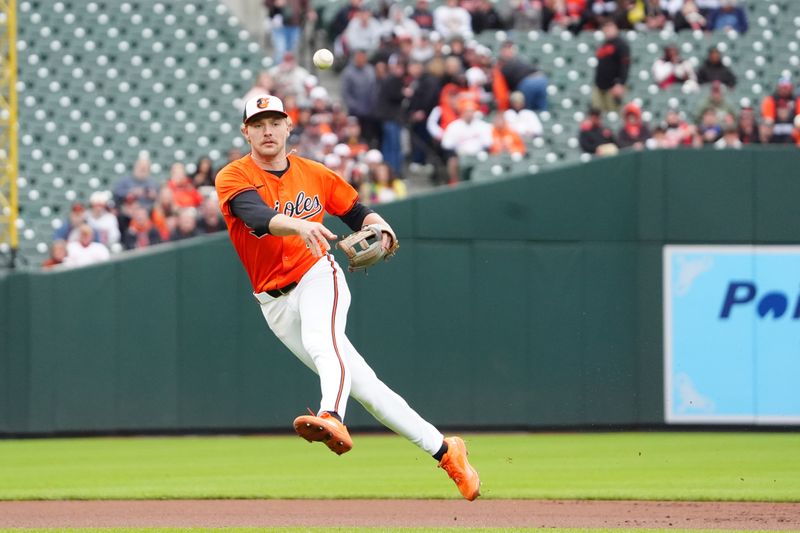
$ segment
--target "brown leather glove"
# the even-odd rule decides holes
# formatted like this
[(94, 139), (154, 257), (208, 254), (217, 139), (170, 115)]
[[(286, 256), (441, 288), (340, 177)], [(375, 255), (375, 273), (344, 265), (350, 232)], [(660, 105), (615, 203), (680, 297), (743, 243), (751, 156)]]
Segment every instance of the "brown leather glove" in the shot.
[[(393, 231), (387, 226), (380, 224), (371, 224), (346, 237), (338, 243), (337, 247), (347, 255), (350, 272), (365, 270), (382, 260), (386, 260), (395, 254), (400, 245)], [(382, 235), (385, 231), (391, 238), (392, 242), (388, 250), (384, 250), (382, 243)]]

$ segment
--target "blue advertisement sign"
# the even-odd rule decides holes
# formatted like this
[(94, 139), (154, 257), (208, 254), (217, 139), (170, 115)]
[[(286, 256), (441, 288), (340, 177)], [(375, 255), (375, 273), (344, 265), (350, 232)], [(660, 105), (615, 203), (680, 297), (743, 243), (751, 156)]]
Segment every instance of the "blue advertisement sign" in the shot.
[(800, 424), (800, 246), (665, 246), (663, 254), (664, 297), (665, 417), (667, 423)]

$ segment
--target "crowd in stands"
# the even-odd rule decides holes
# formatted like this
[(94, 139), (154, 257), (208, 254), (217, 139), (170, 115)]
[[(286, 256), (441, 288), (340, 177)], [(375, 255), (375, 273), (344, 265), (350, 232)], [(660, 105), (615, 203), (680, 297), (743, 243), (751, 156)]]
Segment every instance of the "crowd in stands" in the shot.
[[(760, 144), (800, 144), (800, 101), (790, 76), (781, 76), (775, 83), (773, 92), (766, 95), (756, 109), (748, 98), (736, 103), (728, 99), (726, 92), (736, 86), (737, 76), (726, 64), (719, 49), (713, 45), (696, 73), (691, 61), (682, 58), (677, 47), (671, 44), (664, 47), (663, 56), (655, 61), (652, 67), (652, 77), (661, 90), (677, 84), (685, 94), (695, 94), (696, 109), (669, 108), (659, 123), (650, 126), (643, 119), (643, 111), (634, 100), (624, 104), (630, 61), (630, 48), (620, 36), (616, 21), (608, 20), (601, 25), (606, 39), (597, 49), (597, 64), (591, 108), (585, 121), (580, 125), (579, 144), (583, 152), (599, 155), (615, 154), (620, 149), (650, 149), (688, 147), (740, 148), (745, 145)], [(730, 11), (728, 30), (736, 24), (744, 31), (747, 27), (744, 12), (731, 0), (722, 0), (720, 11)], [(603, 113), (621, 111), (622, 124), (615, 133), (603, 123)], [(719, 20), (712, 11), (708, 20)]]
[[(75, 267), (109, 260), (112, 252), (138, 249), (162, 242), (172, 242), (224, 230), (225, 224), (219, 208), (213, 186), (215, 173), (208, 158), (202, 158), (194, 167), (190, 176), (183, 163), (174, 163), (164, 182), (151, 175), (151, 164), (146, 153), (142, 153), (133, 165), (131, 174), (123, 177), (115, 184), (112, 191), (96, 191), (90, 195), (88, 208), (80, 203), (73, 204), (69, 213), (55, 232), (49, 256), (43, 263), (44, 267), (62, 266)], [(228, 157), (240, 157), (241, 153), (232, 150)]]
[[(621, 31), (749, 31), (746, 11), (734, 0), (512, 0), (494, 3), (490, 0), (449, 0), (432, 10), (428, 0), (417, 0), (412, 10), (396, 3), (365, 4), (364, 0), (349, 0), (324, 28), (335, 52), (339, 91), (332, 95), (310, 71), (297, 62), (297, 50), (303, 22), (319, 20), (308, 0), (265, 0), (276, 65), (258, 75), (251, 90), (235, 103), (240, 106), (253, 95), (269, 94), (281, 98), (293, 125), (287, 148), (336, 170), (355, 187), (366, 205), (397, 200), (407, 195), (404, 177), (408, 172), (428, 175), (433, 182), (453, 184), (465, 178), (459, 163), (463, 157), (481, 154), (525, 154), (535, 149), (534, 139), (546, 134), (538, 114), (548, 109), (548, 73), (537, 68), (537, 58), (521, 54), (514, 38), (530, 30), (601, 31), (606, 38), (595, 47), (596, 64), (591, 95), (583, 104), (588, 110), (576, 130), (579, 149), (594, 155), (614, 154), (619, 150), (711, 146), (730, 149), (753, 143), (800, 143), (800, 104), (791, 79), (781, 78), (761, 103), (731, 102), (726, 93), (737, 85), (737, 75), (716, 46), (703, 58), (683, 58), (678, 47), (669, 43), (651, 67), (652, 79), (661, 90), (679, 87), (695, 101), (692, 109), (645, 110), (627, 86), (633, 51)], [(47, 264), (81, 264), (108, 258), (95, 243), (107, 250), (134, 249), (225, 229), (213, 191), (215, 168), (207, 157), (191, 167), (191, 175), (182, 163), (175, 163), (162, 181), (151, 175), (147, 157), (140, 158), (110, 193), (94, 193), (88, 210), (77, 203), (56, 235)], [(495, 52), (472, 38), (488, 30), (507, 30), (508, 39)], [(618, 114), (621, 125), (612, 129), (607, 123), (608, 113)], [(644, 119), (664, 110), (662, 120), (650, 124)], [(235, 148), (228, 153), (229, 162), (243, 154)]]

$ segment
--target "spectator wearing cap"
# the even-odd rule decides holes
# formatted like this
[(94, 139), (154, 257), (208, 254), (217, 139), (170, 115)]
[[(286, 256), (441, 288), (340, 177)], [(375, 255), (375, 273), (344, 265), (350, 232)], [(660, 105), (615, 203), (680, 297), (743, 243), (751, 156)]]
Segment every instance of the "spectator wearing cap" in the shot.
[(405, 65), (394, 56), (389, 62), (387, 74), (378, 81), (378, 91), (375, 110), (376, 117), (380, 120), (382, 125), (381, 150), (385, 161), (394, 172), (399, 175), (403, 170), (403, 156), (401, 140), (402, 126), (401, 105), (404, 99), (404, 87)]
[(782, 76), (778, 81), (775, 91), (771, 94), (763, 98), (761, 105), (761, 115), (765, 122), (772, 124), (777, 124), (782, 121), (782, 123), (787, 124), (793, 122), (794, 118), (800, 111), (800, 98), (796, 97), (794, 93), (794, 86), (790, 78)]
[(111, 246), (120, 242), (121, 235), (118, 222), (117, 217), (109, 211), (109, 206), (111, 199), (111, 193), (104, 191), (96, 191), (91, 194), (89, 202), (90, 208), (86, 216), (86, 221), (95, 232), (98, 238), (99, 242), (110, 248)]
[(512, 42), (506, 41), (501, 47), (495, 73), (499, 72), (509, 92), (518, 91), (524, 95), (526, 108), (536, 111), (545, 111), (548, 105), (547, 96), (548, 79), (538, 68), (519, 58), (517, 46)]
[(366, 50), (356, 50), (347, 66), (343, 71), (340, 79), (341, 87), (341, 95), (349, 115), (354, 116), (358, 119), (364, 138), (370, 143), (377, 142), (380, 136), (377, 120), (375, 116), (375, 106), (377, 91), (377, 81), (375, 69), (368, 61), (368, 56)]
[(603, 151), (602, 146), (612, 145), (616, 147), (616, 141), (611, 129), (603, 124), (602, 113), (600, 109), (595, 108), (591, 108), (588, 113), (588, 118), (580, 124), (579, 143), (582, 150), (586, 153), (593, 154), (597, 154), (598, 150)]
[(106, 261), (110, 258), (109, 250), (102, 244), (94, 240), (94, 230), (87, 224), (83, 224), (78, 228), (79, 240), (67, 242), (67, 252), (63, 264), (69, 267), (79, 267), (101, 262)]
[(323, 165), (343, 177), (346, 181), (350, 182), (350, 177), (348, 171), (348, 161), (344, 159), (337, 154), (334, 152), (327, 154), (323, 160)]
[(603, 111), (617, 111), (620, 107), (624, 98), (630, 65), (630, 49), (625, 40), (620, 37), (617, 25), (612, 21), (606, 21), (602, 26), (602, 30), (605, 37), (604, 41), (596, 50), (597, 65), (595, 70), (594, 85), (592, 92), (592, 106)]
[(464, 74), (470, 92), (480, 105), (482, 112), (487, 112), (492, 101), (492, 96), (486, 89), (488, 82), (488, 78), (483, 68), (478, 66), (474, 66), (467, 69)]
[(311, 103), (311, 112), (312, 116), (322, 116), (323, 120), (323, 133), (332, 131), (332, 104), (330, 96), (326, 88), (322, 86), (317, 86), (310, 91), (309, 96)]
[(472, 37), (471, 15), (468, 10), (459, 5), (459, 0), (446, 0), (445, 4), (440, 5), (433, 10), (433, 18), (434, 28), (442, 37), (446, 41), (456, 37), (468, 38)]
[(332, 153), (334, 148), (338, 143), (338, 138), (336, 134), (332, 132), (323, 133), (320, 139), (320, 143), (322, 147), (323, 159), (324, 161), (324, 157)]
[(697, 116), (699, 121), (707, 109), (712, 109), (717, 115), (717, 121), (721, 123), (726, 115), (731, 115), (735, 116), (736, 112), (734, 107), (728, 102), (725, 96), (725, 86), (719, 82), (712, 82), (710, 88), (707, 98), (699, 103)]
[(461, 115), (444, 129), (441, 145), (446, 152), (447, 167), (450, 185), (458, 182), (460, 173), (458, 160), (460, 156), (474, 156), (481, 152), (489, 149), (493, 142), (491, 125), (476, 116), (478, 106), (473, 99), (466, 98), (457, 103)]
[(175, 229), (171, 232), (169, 240), (174, 241), (183, 240), (201, 235), (197, 227), (197, 210), (193, 207), (186, 207), (179, 210)]
[(348, 55), (355, 50), (363, 50), (370, 54), (376, 51), (381, 41), (381, 36), (383, 32), (381, 23), (374, 17), (371, 11), (362, 5), (350, 21), (342, 36), (343, 43), (346, 54)]
[(536, 137), (541, 136), (543, 132), (543, 126), (537, 114), (533, 111), (525, 107), (525, 96), (520, 92), (512, 92), (509, 98), (509, 108), (503, 112), (506, 123), (525, 140), (529, 141)]
[(135, 161), (131, 174), (120, 179), (114, 187), (113, 192), (115, 204), (119, 206), (123, 206), (132, 202), (137, 202), (149, 209), (153, 204), (157, 196), (159, 188), (157, 183), (151, 176), (151, 164), (148, 157), (143, 154)]
[(53, 240), (58, 240), (73, 241), (78, 239), (78, 228), (86, 222), (86, 214), (84, 205), (76, 201), (72, 206), (65, 221), (55, 230)]
[(661, 89), (665, 89), (675, 84), (683, 86), (685, 90), (693, 91), (697, 88), (696, 76), (691, 61), (681, 59), (678, 47), (672, 44), (668, 44), (664, 48), (663, 56), (655, 61), (652, 69), (654, 81), (658, 84)]
[(703, 84), (711, 83), (717, 81), (722, 83), (731, 89), (735, 87), (736, 83), (736, 77), (732, 70), (723, 63), (721, 54), (719, 50), (716, 46), (711, 46), (708, 51), (707, 56), (697, 73), (698, 83)]
[(287, 51), (296, 53), (301, 33), (302, 25), (306, 22), (312, 23), (316, 20), (317, 14), (312, 8), (309, 0), (263, 0), (269, 18), (274, 56), (274, 60), (278, 63), (282, 61)]
[(306, 104), (310, 104), (311, 95), (310, 95), (311, 91), (319, 85), (319, 79), (315, 76), (310, 74), (303, 79), (302, 88), (301, 92), (297, 93), (298, 105)]
[(736, 0), (719, 0), (719, 7), (710, 11), (707, 18), (707, 29), (710, 31), (724, 31), (733, 30), (741, 34), (747, 33), (748, 25), (747, 16), (743, 8), (737, 6)]
[(636, 104), (631, 102), (626, 105), (623, 109), (623, 123), (617, 135), (617, 144), (619, 148), (633, 148), (637, 150), (643, 149), (647, 141), (651, 136), (648, 125), (642, 121), (641, 110)]
[(434, 29), (434, 24), (433, 13), (430, 8), (430, 0), (416, 0), (415, 5), (409, 17), (412, 20), (416, 23), (421, 30), (429, 32)]

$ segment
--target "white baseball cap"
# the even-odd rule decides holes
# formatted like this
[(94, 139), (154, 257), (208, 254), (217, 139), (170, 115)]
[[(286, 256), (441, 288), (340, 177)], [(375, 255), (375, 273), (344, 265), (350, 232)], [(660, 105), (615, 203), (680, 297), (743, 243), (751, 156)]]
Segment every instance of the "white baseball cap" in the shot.
[(255, 116), (262, 113), (271, 112), (279, 113), (285, 117), (288, 116), (284, 109), (283, 101), (276, 97), (265, 94), (253, 97), (246, 102), (243, 115), (243, 123), (247, 123), (249, 121)]

